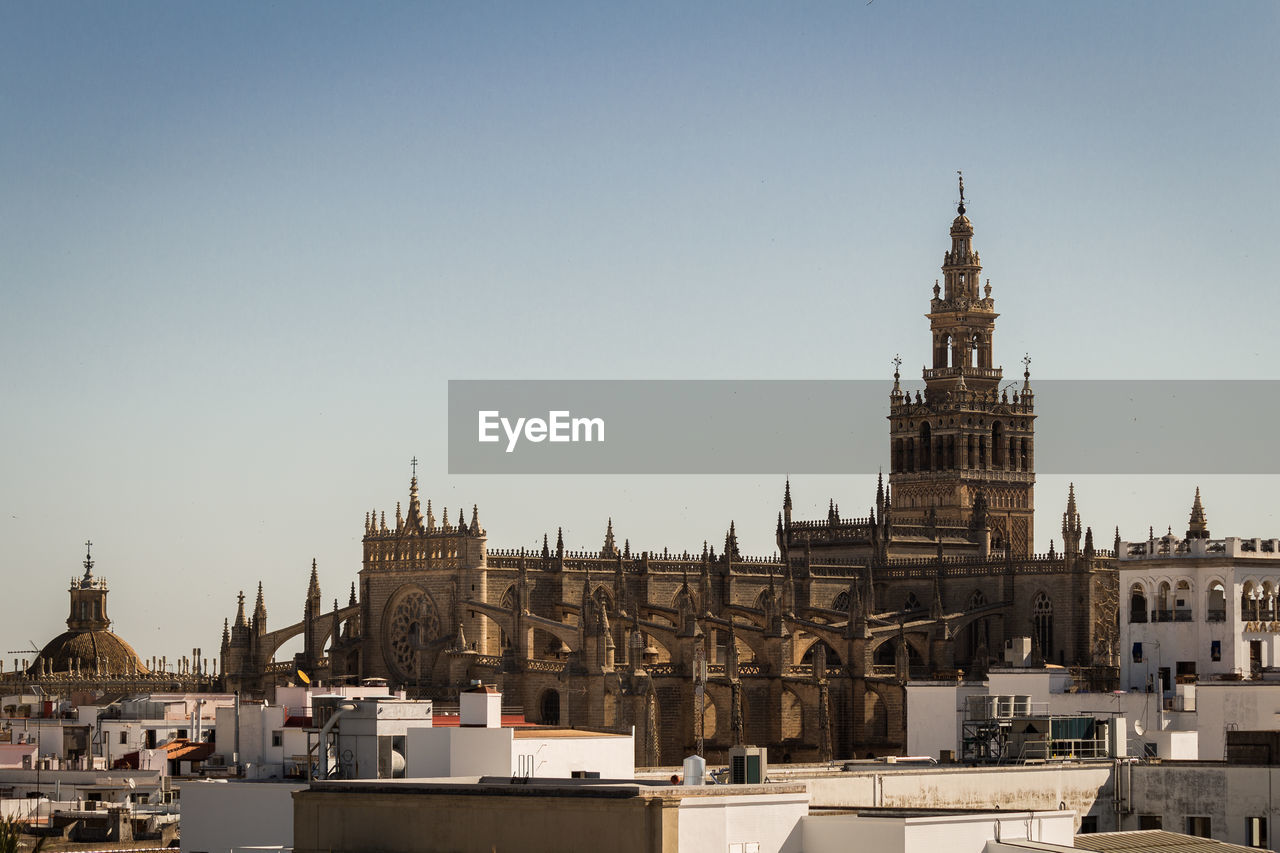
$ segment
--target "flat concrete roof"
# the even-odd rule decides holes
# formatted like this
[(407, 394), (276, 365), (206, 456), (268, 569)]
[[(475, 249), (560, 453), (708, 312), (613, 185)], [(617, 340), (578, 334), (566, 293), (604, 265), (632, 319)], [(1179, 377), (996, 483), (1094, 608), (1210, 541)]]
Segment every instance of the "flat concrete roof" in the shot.
[(514, 738), (630, 738), (630, 734), (599, 732), (575, 729), (555, 728), (520, 728), (513, 731)]
[(509, 777), (455, 777), (444, 779), (318, 780), (311, 782), (309, 790), (317, 793), (408, 794), (447, 796), (511, 796), (625, 799), (630, 798), (671, 798), (730, 797), (752, 795), (807, 794), (806, 786), (799, 783), (770, 783), (751, 785), (710, 785), (696, 786), (674, 785), (633, 780), (546, 778), (513, 779)]

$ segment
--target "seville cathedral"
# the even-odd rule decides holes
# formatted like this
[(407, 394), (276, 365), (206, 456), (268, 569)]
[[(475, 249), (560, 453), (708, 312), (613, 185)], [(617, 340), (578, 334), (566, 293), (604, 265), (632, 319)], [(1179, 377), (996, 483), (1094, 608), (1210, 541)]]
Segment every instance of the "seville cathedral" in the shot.
[[(1095, 548), (1091, 531), (1082, 527), (1073, 491), (1064, 496), (1061, 551), (1034, 552), (1034, 396), (1027, 359), (1021, 380), (1001, 390), (1002, 370), (993, 361), (996, 312), (989, 282), (985, 286), (960, 183), (960, 203), (927, 314), (932, 365), (923, 371), (923, 392), (903, 391), (896, 367), (888, 404), (890, 464), (863, 517), (844, 517), (833, 500), (825, 518), (796, 518), (789, 481), (782, 485), (776, 527), (777, 555), (764, 558), (740, 554), (735, 525), (700, 554), (635, 551), (606, 525), (599, 552), (567, 552), (559, 535), (536, 551), (491, 549), (477, 507), (451, 518), (420, 498), (416, 474), (410, 479), (407, 508), (365, 516), (362, 568), (342, 603), (324, 603), (314, 563), (299, 622), (269, 631), (261, 589), (250, 613), (241, 594), (237, 614), (224, 627), (220, 656), (225, 688), (257, 693), (304, 673), (333, 682), (379, 678), (414, 695), (448, 701), (475, 679), (494, 684), (534, 722), (636, 732), (638, 764), (672, 766), (697, 749), (716, 762), (735, 744), (767, 746), (771, 761), (827, 760), (898, 751), (904, 746), (904, 698), (907, 679), (956, 680), (1002, 660), (1008, 639), (1030, 636), (1033, 660), (1075, 668), (1082, 682), (1110, 690), (1117, 675), (1117, 584), (1113, 552)], [(301, 635), (304, 650), (290, 661), (273, 660), (280, 646)]]

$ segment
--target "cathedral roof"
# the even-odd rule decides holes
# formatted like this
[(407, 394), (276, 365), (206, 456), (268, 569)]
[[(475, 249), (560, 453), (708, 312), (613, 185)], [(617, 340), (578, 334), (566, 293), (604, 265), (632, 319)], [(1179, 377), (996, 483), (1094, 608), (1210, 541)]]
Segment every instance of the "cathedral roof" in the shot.
[(132, 647), (119, 636), (108, 630), (66, 631), (47, 643), (28, 671), (32, 674), (38, 674), (42, 665), (56, 673), (75, 669), (77, 658), (82, 672), (93, 673), (98, 665), (98, 660), (102, 658), (102, 666), (112, 673), (145, 673), (149, 672)]

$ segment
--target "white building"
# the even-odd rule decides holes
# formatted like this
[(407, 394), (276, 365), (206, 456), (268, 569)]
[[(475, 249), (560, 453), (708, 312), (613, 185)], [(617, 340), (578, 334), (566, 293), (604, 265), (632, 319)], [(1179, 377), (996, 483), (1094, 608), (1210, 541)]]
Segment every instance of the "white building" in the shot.
[(407, 775), (411, 777), (507, 776), (526, 778), (570, 778), (576, 774), (605, 779), (630, 779), (634, 777), (634, 736), (574, 729), (514, 728), (501, 726), (501, 694), (490, 687), (477, 687), (460, 694), (460, 725), (456, 727), (414, 728), (408, 731)]
[(1121, 686), (1127, 689), (1151, 690), (1171, 699), (1178, 676), (1184, 681), (1259, 677), (1264, 669), (1276, 665), (1280, 651), (1280, 623), (1276, 616), (1276, 597), (1280, 590), (1280, 539), (1210, 538), (1198, 488), (1185, 538), (1179, 538), (1170, 532), (1158, 538), (1152, 533), (1146, 542), (1121, 542), (1118, 551), (1120, 606)]
[[(234, 701), (216, 709), (216, 749), (210, 764), (228, 767), (239, 766), (244, 778), (263, 779), (306, 778), (308, 762), (307, 728), (319, 728), (314, 722), (314, 699), (321, 696), (352, 700), (387, 695), (386, 687), (348, 686), (332, 687), (295, 686), (276, 688), (275, 703), (244, 701), (236, 708)], [(402, 691), (389, 698), (404, 700)]]

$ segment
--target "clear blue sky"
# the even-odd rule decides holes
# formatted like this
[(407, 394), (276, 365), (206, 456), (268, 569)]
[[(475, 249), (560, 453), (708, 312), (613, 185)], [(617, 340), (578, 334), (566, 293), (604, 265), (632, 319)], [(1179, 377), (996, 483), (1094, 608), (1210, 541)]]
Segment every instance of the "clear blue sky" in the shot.
[[(770, 553), (781, 478), (448, 477), (445, 456), (445, 389), (448, 378), (871, 378), (887, 376), (896, 351), (915, 372), (928, 356), (926, 309), (953, 215), (955, 170), (964, 169), (978, 247), (998, 303), (996, 361), (1012, 369), (1029, 350), (1037, 378), (1277, 378), (1279, 295), (1273, 267), (1280, 208), (1280, 5), (1273, 3), (873, 3), (788, 4), (0, 3), (0, 443), (0, 561), (9, 593), (0, 604), (5, 650), (47, 641), (66, 619), (66, 585), (91, 537), (117, 629), (145, 656), (215, 650), (237, 590), (264, 581), (272, 626), (297, 620), (313, 556), (327, 600), (344, 592), (359, 568), (363, 513), (407, 499), (408, 458), (419, 456), (423, 494), (452, 509), (477, 503), (494, 547), (530, 546), (562, 524), (570, 547), (599, 547), (607, 515), (636, 548), (699, 549), (735, 519), (745, 551)], [(1150, 525), (1182, 528), (1198, 481), (1215, 535), (1280, 535), (1275, 477), (1193, 478), (1171, 476), (1078, 481), (1083, 519), (1109, 544), (1114, 524), (1135, 539)], [(848, 515), (870, 503), (870, 478), (808, 477), (793, 483), (800, 510), (819, 515), (834, 496)], [(1056, 537), (1067, 477), (1040, 478), (1037, 547)]]

